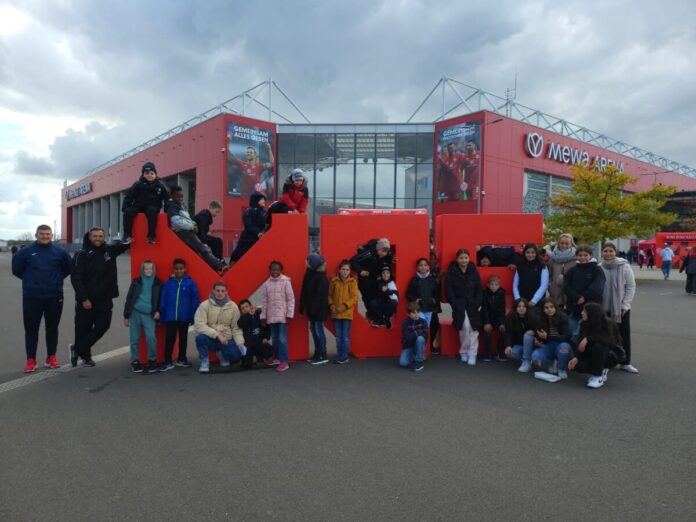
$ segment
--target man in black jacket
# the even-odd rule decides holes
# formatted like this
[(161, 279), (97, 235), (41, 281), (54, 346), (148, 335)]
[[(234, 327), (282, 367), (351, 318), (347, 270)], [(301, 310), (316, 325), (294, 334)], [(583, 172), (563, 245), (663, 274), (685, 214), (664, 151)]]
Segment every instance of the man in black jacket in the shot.
[(105, 233), (102, 228), (94, 227), (89, 232), (82, 250), (73, 257), (71, 272), (71, 282), (76, 294), (75, 315), (75, 343), (70, 345), (70, 356), (72, 367), (76, 366), (80, 357), (86, 366), (96, 366), (91, 356), (91, 348), (110, 328), (112, 315), (113, 301), (119, 294), (118, 287), (116, 257), (129, 248), (129, 244), (105, 245)]
[(223, 243), (221, 238), (209, 235), (209, 231), (215, 217), (217, 217), (221, 211), (222, 207), (219, 201), (214, 200), (209, 203), (209, 207), (197, 213), (193, 218), (196, 223), (198, 228), (197, 235), (201, 242), (209, 246), (214, 256), (219, 259), (223, 259)]

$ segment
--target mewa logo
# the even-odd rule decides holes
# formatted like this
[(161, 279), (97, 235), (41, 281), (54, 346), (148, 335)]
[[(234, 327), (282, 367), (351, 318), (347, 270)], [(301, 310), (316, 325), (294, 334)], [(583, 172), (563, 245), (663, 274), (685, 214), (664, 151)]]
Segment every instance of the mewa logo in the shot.
[(539, 133), (534, 132), (532, 133), (528, 133), (526, 139), (526, 149), (529, 155), (534, 158), (537, 158), (541, 156), (543, 152), (544, 139)]

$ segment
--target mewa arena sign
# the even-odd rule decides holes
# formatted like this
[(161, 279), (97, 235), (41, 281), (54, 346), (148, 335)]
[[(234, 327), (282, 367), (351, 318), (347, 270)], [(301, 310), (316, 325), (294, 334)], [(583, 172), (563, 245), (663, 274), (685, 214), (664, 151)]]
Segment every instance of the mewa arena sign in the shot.
[(587, 166), (591, 165), (596, 166), (599, 170), (603, 170), (610, 165), (616, 165), (620, 172), (624, 172), (624, 166), (622, 162), (618, 162), (604, 156), (598, 155), (591, 158), (588, 151), (566, 145), (562, 145), (551, 141), (545, 143), (544, 137), (540, 134), (536, 132), (531, 132), (526, 135), (525, 144), (525, 149), (528, 155), (533, 158), (541, 158), (542, 156), (546, 159), (566, 164), (583, 164)]

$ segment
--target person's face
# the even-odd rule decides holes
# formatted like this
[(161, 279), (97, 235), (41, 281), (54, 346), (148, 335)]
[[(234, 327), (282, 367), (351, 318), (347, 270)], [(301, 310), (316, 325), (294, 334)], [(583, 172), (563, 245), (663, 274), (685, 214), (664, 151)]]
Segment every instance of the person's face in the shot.
[(221, 211), (221, 209), (219, 208), (210, 208), (209, 210), (213, 218), (219, 215)]
[(470, 259), (469, 255), (465, 253), (461, 253), (457, 258), (457, 262), (460, 268), (465, 269), (469, 263)]
[(587, 263), (591, 260), (591, 256), (588, 252), (580, 251), (582, 252), (578, 252), (576, 256), (577, 260), (578, 263), (583, 264)]
[(421, 274), (424, 275), (428, 273), (430, 269), (430, 267), (427, 261), (423, 260), (422, 260), (418, 263), (417, 267), (417, 271)]
[(380, 248), (382, 249), (377, 249), (377, 256), (381, 258), (387, 256), (388, 252), (389, 254), (389, 249), (385, 248)]
[(153, 182), (156, 178), (157, 176), (156, 172), (152, 171), (148, 171), (143, 174), (144, 179), (149, 182)]
[(489, 290), (491, 290), (491, 292), (496, 292), (500, 287), (500, 282), (498, 281), (489, 281), (488, 286)]
[(146, 277), (150, 277), (153, 275), (154, 271), (154, 267), (152, 263), (145, 263), (143, 266), (143, 273)]
[(569, 238), (565, 237), (562, 237), (558, 242), (558, 246), (561, 251), (567, 250), (567, 249), (571, 248), (572, 244)]
[(183, 204), (184, 199), (184, 195), (182, 191), (176, 191), (178, 192), (173, 192), (171, 195), (173, 201), (179, 205)]
[(270, 266), (270, 276), (273, 278), (278, 278), (281, 274), (281, 269), (280, 265), (274, 264)]
[(103, 231), (99, 230), (96, 230), (89, 233), (89, 239), (93, 246), (98, 247), (102, 246), (105, 241), (105, 235)]
[(476, 147), (474, 143), (473, 142), (469, 142), (466, 146), (466, 150), (469, 154), (473, 154), (476, 150)]
[(223, 286), (215, 286), (213, 290), (213, 292), (215, 299), (220, 300), (224, 299), (227, 295), (227, 290), (228, 289)]
[(390, 280), (391, 276), (391, 274), (389, 270), (385, 270), (381, 272), (381, 279), (386, 282)]
[(184, 264), (178, 263), (174, 265), (173, 266), (173, 274), (175, 278), (179, 280), (183, 278), (186, 272), (186, 268)]
[(556, 308), (554, 304), (549, 302), (548, 302), (544, 304), (543, 310), (546, 315), (550, 317), (554, 316), (556, 312)]
[(451, 155), (454, 151), (454, 145), (452, 144), (448, 144), (445, 150), (448, 155)]
[(246, 157), (248, 161), (253, 161), (256, 157), (257, 156), (256, 151), (252, 148), (247, 148), (246, 151)]
[(412, 320), (417, 320), (420, 316), (420, 315), (418, 311), (411, 311), (413, 312), (409, 312), (408, 315)]
[(349, 277), (350, 273), (350, 268), (348, 265), (344, 265), (339, 268), (339, 272), (341, 279), (345, 280)]
[(35, 237), (38, 243), (42, 245), (47, 245), (52, 241), (53, 235), (52, 230), (48, 229), (46, 230), (42, 229), (35, 232)]
[(266, 204), (266, 200), (265, 198), (261, 198), (258, 202), (258, 206), (262, 208), (265, 208)]
[(616, 258), (616, 251), (614, 248), (610, 247), (605, 247), (602, 251), (602, 256), (605, 261), (611, 261)]
[(487, 257), (483, 257), (480, 262), (480, 266), (484, 267), (488, 267), (492, 264), (490, 259)]
[(588, 318), (586, 310), (583, 308), (581, 312), (581, 320), (586, 321), (587, 321)]
[(245, 302), (240, 306), (240, 310), (242, 314), (250, 314), (251, 312), (251, 306), (250, 304)]
[(526, 259), (529, 261), (533, 261), (537, 257), (537, 253), (535, 249), (531, 248), (525, 250), (524, 254)]
[(527, 309), (526, 305), (522, 302), (521, 302), (517, 304), (516, 311), (518, 315), (518, 316), (522, 317), (526, 315)]
[(301, 188), (304, 182), (304, 179), (300, 178), (293, 181), (293, 185), (297, 188)]

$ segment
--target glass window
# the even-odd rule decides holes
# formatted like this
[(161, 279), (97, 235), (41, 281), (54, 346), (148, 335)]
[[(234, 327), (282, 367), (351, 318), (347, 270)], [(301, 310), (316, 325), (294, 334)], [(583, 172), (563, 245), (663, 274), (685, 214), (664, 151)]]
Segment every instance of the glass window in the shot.
[(426, 198), (428, 199), (420, 198), (418, 199), (417, 199), (415, 204), (415, 208), (425, 208), (427, 209), (430, 216), (432, 216), (432, 198)]
[(418, 160), (422, 162), (427, 161), (433, 161), (434, 141), (434, 133), (421, 133), (417, 135), (417, 148)]
[(378, 163), (376, 166), (376, 198), (394, 198), (395, 169), (395, 164), (382, 164)]
[(432, 198), (433, 190), (433, 163), (420, 163), (416, 165), (416, 197), (421, 198)]
[(546, 215), (548, 210), (548, 206), (547, 202), (549, 190), (549, 177), (545, 175), (525, 172), (524, 194), (523, 201), (523, 213), (541, 213)]
[(355, 134), (335, 134), (335, 156), (337, 164), (348, 163), (354, 163), (355, 159)]
[(364, 158), (365, 161), (360, 161), (355, 165), (356, 170), (355, 189), (356, 198), (372, 198), (374, 195), (374, 176), (375, 166), (368, 158)]
[(354, 195), (354, 163), (348, 164), (336, 164), (336, 200), (349, 201), (352, 206)]
[(316, 161), (317, 165), (333, 165), (335, 160), (335, 134), (317, 134), (315, 143), (316, 149)]
[(295, 159), (294, 157), (295, 151), (295, 134), (278, 134), (277, 139), (277, 154), (276, 163), (294, 163)]
[(315, 161), (314, 156), (314, 144), (315, 138), (314, 134), (297, 134), (295, 138), (296, 139), (295, 154), (295, 165), (303, 170), (313, 167)]
[(374, 200), (371, 198), (356, 198), (355, 208), (362, 209), (370, 209), (374, 208)]
[(572, 188), (572, 180), (563, 178), (553, 177), (551, 179), (551, 195), (556, 196), (565, 193), (570, 192)]
[(315, 176), (315, 191), (316, 197), (324, 197), (333, 198), (334, 184), (334, 164), (328, 165), (317, 164), (317, 170)]
[(397, 134), (396, 137), (396, 161), (399, 163), (415, 163), (417, 155), (416, 134)]
[(378, 163), (389, 163), (393, 164), (395, 162), (396, 146), (395, 134), (391, 133), (383, 133), (379, 134), (376, 134), (376, 157)]
[(358, 164), (363, 163), (365, 159), (371, 163), (376, 162), (375, 143), (375, 134), (358, 134), (355, 136), (356, 142), (356, 161)]
[(415, 208), (415, 200), (412, 198), (398, 198), (400, 199), (396, 199), (396, 202), (394, 208), (403, 209), (410, 209)]
[(394, 207), (394, 199), (393, 197), (391, 198), (377, 198), (375, 201), (375, 208), (382, 209), (393, 209)]

